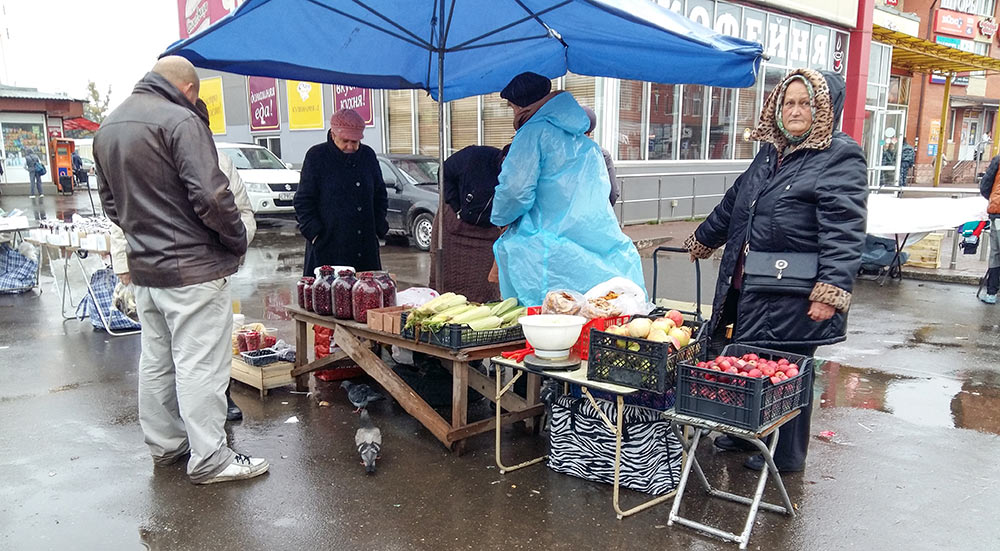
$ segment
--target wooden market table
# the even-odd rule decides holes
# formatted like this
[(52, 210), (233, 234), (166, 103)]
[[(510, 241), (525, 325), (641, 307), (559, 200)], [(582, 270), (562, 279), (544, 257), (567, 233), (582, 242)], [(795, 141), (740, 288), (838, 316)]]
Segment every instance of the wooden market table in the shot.
[[(534, 375), (529, 378), (526, 397), (509, 392), (497, 401), (493, 381), (468, 364), (473, 361), (493, 358), (502, 352), (523, 348), (524, 340), (499, 344), (453, 350), (405, 339), (401, 335), (372, 330), (365, 324), (315, 314), (294, 306), (287, 306), (287, 310), (296, 324), (296, 362), (292, 373), (299, 391), (307, 391), (309, 372), (341, 364), (355, 363), (380, 384), (404, 409), (424, 426), (443, 444), (458, 453), (464, 452), (464, 441), (470, 437), (494, 430), (495, 419), (490, 418), (472, 423), (468, 422), (468, 389), (472, 388), (507, 411), (500, 416), (502, 425), (541, 416), (545, 406), (539, 402), (540, 378)], [(369, 343), (394, 346), (441, 359), (442, 365), (452, 373), (452, 411), (450, 421), (445, 419), (422, 398), (371, 350)], [(333, 342), (341, 349), (320, 360), (308, 362), (308, 323), (333, 330)]]

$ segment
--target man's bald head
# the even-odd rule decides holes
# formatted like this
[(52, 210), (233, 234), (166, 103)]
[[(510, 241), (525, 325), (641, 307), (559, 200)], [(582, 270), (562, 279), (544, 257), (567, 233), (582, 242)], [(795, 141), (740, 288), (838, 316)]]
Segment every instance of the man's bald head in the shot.
[(200, 82), (194, 67), (192, 63), (186, 59), (180, 56), (165, 56), (157, 61), (151, 71), (162, 76), (166, 79), (185, 95), (192, 104), (196, 102), (198, 95)]

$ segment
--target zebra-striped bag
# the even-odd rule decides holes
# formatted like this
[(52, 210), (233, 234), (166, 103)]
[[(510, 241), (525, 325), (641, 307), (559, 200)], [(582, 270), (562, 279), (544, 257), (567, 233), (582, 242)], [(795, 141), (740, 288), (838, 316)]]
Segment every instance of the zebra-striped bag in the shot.
[[(554, 471), (601, 483), (613, 484), (614, 476), (615, 436), (587, 399), (561, 395), (553, 404), (550, 431), (550, 453), (548, 465)], [(682, 462), (682, 447), (667, 422), (655, 411), (625, 404), (624, 409), (620, 486), (655, 495), (667, 494), (679, 484)], [(613, 423), (617, 421), (616, 407), (613, 403), (597, 400), (601, 410)]]

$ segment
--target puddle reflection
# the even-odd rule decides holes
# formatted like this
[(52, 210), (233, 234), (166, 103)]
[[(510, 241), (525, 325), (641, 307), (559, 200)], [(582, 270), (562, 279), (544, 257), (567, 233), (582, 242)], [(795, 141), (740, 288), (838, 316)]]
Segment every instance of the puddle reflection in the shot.
[(961, 374), (959, 379), (897, 375), (828, 361), (821, 365), (817, 382), (821, 390), (820, 407), (846, 407), (876, 410), (892, 414), (912, 423), (930, 426), (965, 428), (1000, 435), (1000, 376), (991, 372), (969, 372)]

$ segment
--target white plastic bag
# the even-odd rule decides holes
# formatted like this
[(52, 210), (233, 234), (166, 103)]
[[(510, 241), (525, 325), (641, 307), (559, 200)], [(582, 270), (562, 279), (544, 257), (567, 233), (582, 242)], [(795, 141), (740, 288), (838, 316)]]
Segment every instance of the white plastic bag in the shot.
[(408, 306), (417, 307), (422, 305), (439, 296), (439, 292), (427, 287), (411, 287), (397, 293), (397, 304), (403, 306)]
[(547, 293), (542, 305), (541, 314), (554, 314), (577, 315), (585, 303), (584, 297), (577, 292), (570, 290), (561, 289), (551, 291)]
[(391, 357), (397, 364), (404, 365), (414, 365), (414, 360), (412, 351), (395, 346), (391, 346)]
[(588, 300), (604, 298), (623, 314), (628, 316), (647, 313), (648, 311), (645, 291), (631, 280), (623, 277), (616, 277), (597, 285), (588, 291), (583, 297)]

